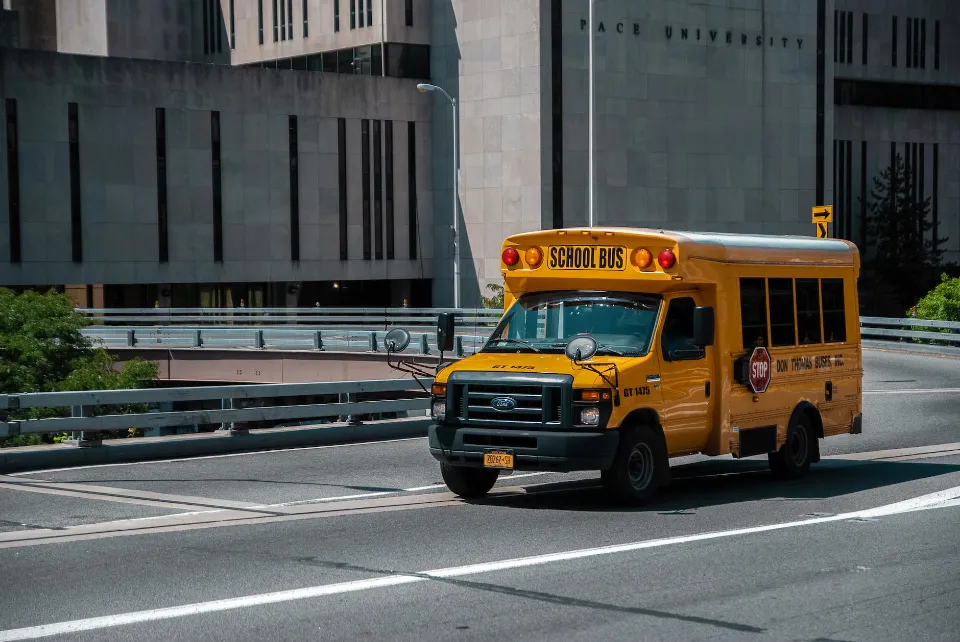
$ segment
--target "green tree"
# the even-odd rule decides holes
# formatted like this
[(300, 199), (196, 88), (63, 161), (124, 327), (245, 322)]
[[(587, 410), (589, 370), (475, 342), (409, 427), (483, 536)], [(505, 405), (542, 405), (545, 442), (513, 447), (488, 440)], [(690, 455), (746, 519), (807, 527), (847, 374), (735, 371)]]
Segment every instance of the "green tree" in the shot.
[(960, 278), (952, 278), (944, 272), (941, 276), (941, 283), (923, 297), (910, 312), (910, 316), (921, 319), (960, 322)]
[[(158, 377), (157, 364), (136, 359), (129, 361), (122, 370), (117, 368), (111, 355), (103, 348), (94, 346), (80, 331), (89, 321), (76, 311), (69, 297), (52, 291), (45, 294), (29, 291), (19, 294), (0, 287), (0, 394), (84, 390), (137, 388), (147, 385)], [(10, 412), (8, 417), (15, 420), (68, 415), (69, 408), (46, 408)], [(54, 439), (48, 435), (27, 435), (0, 439), (0, 447), (48, 442)], [(98, 408), (98, 414), (124, 412), (131, 408)]]
[(493, 295), (489, 297), (481, 295), (484, 308), (503, 309), (504, 301), (504, 286), (499, 284), (491, 284), (486, 285), (487, 292), (489, 292)]
[(868, 260), (864, 264), (864, 283), (868, 300), (872, 302), (873, 313), (898, 316), (933, 286), (941, 270), (946, 238), (934, 239), (935, 230), (930, 216), (931, 198), (920, 195), (912, 175), (906, 171), (903, 159), (897, 154), (892, 164), (873, 180), (870, 201), (867, 205)]

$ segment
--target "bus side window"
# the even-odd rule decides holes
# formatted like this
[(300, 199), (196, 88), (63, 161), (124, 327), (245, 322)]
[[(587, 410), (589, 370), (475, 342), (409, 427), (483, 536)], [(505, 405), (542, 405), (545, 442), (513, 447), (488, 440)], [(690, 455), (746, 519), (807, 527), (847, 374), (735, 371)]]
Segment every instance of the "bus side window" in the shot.
[(705, 352), (699, 347), (694, 344), (694, 325), (693, 321), (696, 304), (692, 298), (686, 297), (672, 300), (669, 306), (661, 338), (662, 354), (667, 361), (686, 360), (694, 360), (704, 358)]
[(740, 302), (743, 348), (748, 351), (755, 347), (768, 345), (767, 340), (767, 308), (765, 280), (761, 278), (740, 278)]
[(805, 345), (821, 343), (820, 320), (820, 304), (819, 281), (815, 279), (796, 279), (796, 286), (798, 336), (800, 344)]
[(843, 279), (822, 279), (821, 284), (824, 333), (825, 343), (846, 342), (845, 308), (844, 303), (844, 286)]

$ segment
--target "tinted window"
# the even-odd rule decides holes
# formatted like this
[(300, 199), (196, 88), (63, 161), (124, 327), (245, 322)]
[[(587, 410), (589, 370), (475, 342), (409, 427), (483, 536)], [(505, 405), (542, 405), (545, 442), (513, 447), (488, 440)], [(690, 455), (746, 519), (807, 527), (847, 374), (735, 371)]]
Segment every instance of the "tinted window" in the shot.
[(843, 279), (823, 279), (821, 283), (824, 334), (826, 342), (844, 342), (846, 338)]
[(767, 346), (767, 329), (765, 284), (764, 279), (750, 278), (740, 278), (741, 313), (743, 348), (748, 349), (757, 346)]
[(793, 283), (791, 279), (770, 279), (768, 283), (769, 287), (771, 346), (791, 346), (796, 344), (794, 308)]
[(820, 326), (820, 307), (819, 284), (817, 279), (796, 279), (798, 335), (800, 345), (821, 343)]
[(666, 360), (671, 361), (687, 359), (697, 359), (705, 357), (705, 352), (694, 343), (694, 312), (696, 305), (692, 298), (687, 297), (673, 300), (670, 304), (661, 337), (663, 355)]

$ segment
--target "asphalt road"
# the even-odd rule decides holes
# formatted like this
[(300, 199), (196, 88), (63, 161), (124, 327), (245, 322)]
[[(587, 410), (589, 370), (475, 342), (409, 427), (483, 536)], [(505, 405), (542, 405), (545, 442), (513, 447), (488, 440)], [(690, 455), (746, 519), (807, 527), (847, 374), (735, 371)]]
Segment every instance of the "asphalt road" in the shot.
[(501, 479), (493, 496), (466, 503), (447, 493), (422, 439), (40, 472), (0, 478), (0, 641), (39, 638), (77, 640), (594, 639), (960, 640), (960, 360), (868, 351), (866, 359), (864, 435), (831, 438), (822, 443), (824, 458), (804, 481), (778, 482), (769, 477), (765, 460), (691, 457), (674, 462), (674, 482), (652, 506), (633, 510), (610, 506), (599, 491), (596, 474), (519, 474)]

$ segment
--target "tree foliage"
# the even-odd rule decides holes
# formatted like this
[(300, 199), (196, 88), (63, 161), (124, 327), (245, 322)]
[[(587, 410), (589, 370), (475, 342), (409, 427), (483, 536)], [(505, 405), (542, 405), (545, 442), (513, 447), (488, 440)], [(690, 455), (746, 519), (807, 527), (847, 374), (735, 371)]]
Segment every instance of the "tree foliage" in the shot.
[(489, 297), (482, 295), (481, 296), (484, 308), (501, 309), (502, 311), (504, 304), (504, 286), (499, 284), (487, 284), (486, 288), (488, 292), (493, 294)]
[(913, 317), (921, 319), (960, 322), (960, 278), (950, 278), (948, 274), (943, 273), (941, 277), (941, 283), (922, 298), (910, 312)]
[(922, 196), (911, 173), (906, 171), (902, 157), (898, 154), (891, 165), (874, 179), (867, 210), (868, 256), (865, 266), (864, 282), (868, 300), (872, 301), (874, 314), (898, 316), (934, 285), (941, 271), (946, 238), (933, 239), (936, 232), (930, 214), (932, 198)]
[[(158, 377), (157, 364), (136, 359), (129, 361), (122, 370), (116, 368), (112, 356), (103, 348), (94, 346), (80, 331), (89, 321), (76, 311), (69, 297), (52, 291), (45, 294), (29, 291), (19, 294), (0, 287), (0, 394), (136, 388), (146, 385)], [(9, 419), (32, 419), (70, 414), (67, 408), (44, 408), (9, 412)], [(53, 440), (45, 436), (27, 435), (0, 439), (0, 446), (21, 445)], [(106, 412), (124, 412), (125, 408), (100, 408), (98, 414)]]

